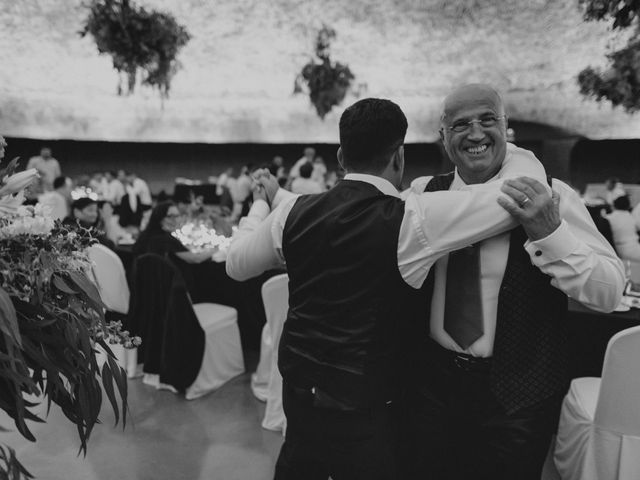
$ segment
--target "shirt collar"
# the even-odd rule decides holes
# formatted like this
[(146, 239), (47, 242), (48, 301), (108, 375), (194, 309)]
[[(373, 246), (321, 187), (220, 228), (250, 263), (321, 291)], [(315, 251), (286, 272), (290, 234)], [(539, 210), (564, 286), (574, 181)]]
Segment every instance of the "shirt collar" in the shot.
[[(465, 182), (460, 176), (456, 166), (454, 177), (454, 181), (453, 179), (450, 189), (453, 190), (460, 189), (468, 185)], [(507, 142), (507, 145), (505, 157), (510, 155), (516, 147), (512, 144)], [(498, 179), (500, 175), (501, 168), (498, 173), (484, 183), (488, 183)]]
[(368, 174), (356, 173), (350, 173), (345, 175), (344, 180), (359, 181), (371, 184), (384, 194), (389, 196), (400, 197), (398, 190), (387, 180), (381, 177), (376, 176)]

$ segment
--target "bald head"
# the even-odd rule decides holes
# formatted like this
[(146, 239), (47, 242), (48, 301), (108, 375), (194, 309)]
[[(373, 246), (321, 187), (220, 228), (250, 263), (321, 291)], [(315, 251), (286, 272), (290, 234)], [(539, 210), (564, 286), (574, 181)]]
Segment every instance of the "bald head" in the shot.
[(477, 104), (487, 104), (499, 110), (498, 115), (504, 115), (504, 108), (502, 100), (498, 92), (492, 86), (485, 84), (478, 83), (460, 86), (448, 94), (444, 101), (443, 110), (441, 118), (443, 122), (448, 119), (459, 110)]
[(507, 121), (501, 97), (493, 87), (485, 84), (468, 84), (455, 89), (445, 98), (441, 120), (440, 135), (449, 158), (456, 167), (461, 178), (468, 184), (483, 183), (497, 174), (505, 158), (507, 145), (506, 138)]

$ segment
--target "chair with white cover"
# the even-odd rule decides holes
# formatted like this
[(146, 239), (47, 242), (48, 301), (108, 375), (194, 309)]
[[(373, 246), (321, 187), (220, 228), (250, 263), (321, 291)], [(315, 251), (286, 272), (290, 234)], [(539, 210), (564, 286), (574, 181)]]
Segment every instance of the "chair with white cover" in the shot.
[(601, 378), (582, 378), (574, 379), (563, 403), (554, 456), (555, 465), (563, 480), (623, 480), (640, 478), (640, 376), (637, 371), (640, 364), (640, 326), (622, 331), (613, 336), (608, 344)]
[(286, 428), (286, 420), (282, 404), (282, 378), (278, 368), (278, 349), (284, 323), (287, 317), (289, 297), (288, 284), (289, 279), (287, 274), (280, 274), (269, 279), (262, 285), (262, 297), (265, 309), (268, 330), (271, 341), (270, 365), (268, 387), (266, 393), (266, 407), (262, 427), (266, 429), (285, 432)]
[(132, 332), (142, 337), (141, 354), (144, 365), (144, 382), (159, 389), (167, 389), (184, 393), (187, 400), (196, 399), (218, 388), (228, 381), (245, 372), (236, 309), (223, 305), (208, 303), (192, 304), (183, 278), (178, 268), (167, 259), (155, 254), (145, 254), (136, 259), (132, 278), (133, 292), (129, 317), (129, 322)]
[[(100, 244), (94, 244), (88, 248), (89, 258), (93, 264), (92, 271), (100, 297), (107, 310), (126, 315), (129, 307), (130, 293), (124, 267), (118, 255), (107, 247)], [(129, 378), (137, 377), (137, 348), (127, 349), (119, 345), (109, 345), (119, 363), (125, 370)]]
[(271, 369), (271, 359), (273, 352), (273, 343), (269, 326), (266, 322), (262, 330), (259, 362), (255, 371), (251, 376), (251, 388), (254, 395), (257, 399), (263, 402), (267, 402), (268, 392), (268, 388)]

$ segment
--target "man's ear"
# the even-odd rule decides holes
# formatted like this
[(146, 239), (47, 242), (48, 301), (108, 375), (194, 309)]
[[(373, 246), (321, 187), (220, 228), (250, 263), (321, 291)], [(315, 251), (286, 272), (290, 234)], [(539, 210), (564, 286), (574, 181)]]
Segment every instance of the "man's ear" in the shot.
[(344, 164), (344, 162), (342, 150), (340, 146), (337, 151), (337, 160), (340, 167), (343, 171), (346, 171)]
[(392, 166), (394, 170), (394, 171), (398, 172), (399, 171), (403, 171), (404, 167), (404, 145), (400, 145), (396, 151), (393, 156), (392, 162)]

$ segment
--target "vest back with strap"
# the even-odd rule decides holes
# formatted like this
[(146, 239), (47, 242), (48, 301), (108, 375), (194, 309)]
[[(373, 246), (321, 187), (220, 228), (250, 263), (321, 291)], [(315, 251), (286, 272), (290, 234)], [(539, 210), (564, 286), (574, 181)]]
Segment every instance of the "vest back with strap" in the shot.
[(289, 276), (289, 309), (280, 344), (279, 367), (285, 381), (303, 388), (314, 387), (340, 402), (357, 408), (391, 400), (396, 396), (407, 366), (403, 364), (411, 322), (416, 323), (426, 315), (423, 296), (402, 279), (397, 262), (398, 237), (404, 214), (404, 202), (398, 198), (385, 195), (369, 183), (344, 180), (326, 193), (298, 197), (287, 218), (283, 234), (283, 251)]

